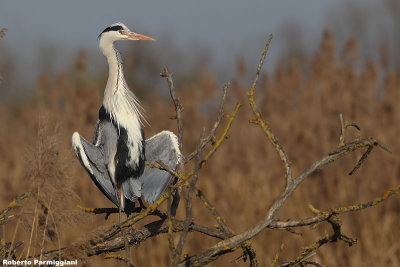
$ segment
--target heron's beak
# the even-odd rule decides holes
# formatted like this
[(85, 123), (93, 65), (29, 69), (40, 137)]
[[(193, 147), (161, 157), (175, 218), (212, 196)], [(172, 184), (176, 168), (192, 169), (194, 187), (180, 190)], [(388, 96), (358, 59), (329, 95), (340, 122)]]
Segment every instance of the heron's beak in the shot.
[(144, 35), (133, 32), (127, 31), (123, 33), (125, 34), (123, 35), (125, 35), (129, 38), (127, 39), (134, 40), (144, 40), (155, 41), (155, 39)]

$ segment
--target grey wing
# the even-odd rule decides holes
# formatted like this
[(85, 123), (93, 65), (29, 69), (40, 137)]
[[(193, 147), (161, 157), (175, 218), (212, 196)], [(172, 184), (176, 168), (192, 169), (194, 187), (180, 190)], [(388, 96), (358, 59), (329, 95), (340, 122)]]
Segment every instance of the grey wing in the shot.
[(122, 188), (124, 196), (131, 201), (134, 202), (136, 201), (137, 197), (141, 196), (141, 192), (142, 182), (140, 179), (135, 179), (131, 178), (122, 183)]
[[(165, 164), (174, 171), (180, 160), (181, 156), (176, 135), (169, 131), (163, 131), (146, 140), (145, 153), (147, 161), (154, 164), (157, 160), (161, 160)], [(167, 172), (156, 168), (152, 168), (146, 165), (142, 176), (139, 178), (142, 182), (142, 195), (147, 202), (152, 203), (156, 201), (166, 189), (170, 181), (172, 176)]]
[[(106, 122), (97, 122), (95, 130), (93, 145), (87, 141), (76, 132), (72, 136), (72, 145), (78, 158), (83, 166), (90, 176), (93, 181), (96, 185), (108, 199), (118, 206), (118, 201), (115, 190), (112, 184), (107, 167), (108, 162), (110, 162), (110, 158), (112, 155), (112, 151), (114, 135), (117, 135), (116, 130), (111, 127), (113, 126)], [(116, 140), (115, 142), (115, 148), (116, 146)]]

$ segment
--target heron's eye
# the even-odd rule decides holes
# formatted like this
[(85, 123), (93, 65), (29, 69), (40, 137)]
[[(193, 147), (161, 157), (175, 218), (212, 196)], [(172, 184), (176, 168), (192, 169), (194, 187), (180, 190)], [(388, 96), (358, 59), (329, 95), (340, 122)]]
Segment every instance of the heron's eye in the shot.
[(121, 34), (124, 34), (124, 31), (123, 30), (119, 30), (120, 35)]

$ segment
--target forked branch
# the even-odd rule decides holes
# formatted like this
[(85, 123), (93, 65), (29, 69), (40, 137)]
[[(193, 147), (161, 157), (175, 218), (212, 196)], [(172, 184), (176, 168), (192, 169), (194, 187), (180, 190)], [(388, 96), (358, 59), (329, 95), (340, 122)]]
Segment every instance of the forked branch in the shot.
[(261, 114), (259, 110), (254, 96), (255, 90), (263, 64), (266, 58), (267, 52), (273, 37), (272, 33), (268, 39), (266, 44), (263, 50), (262, 55), (259, 62), (254, 80), (252, 85), (248, 91), (248, 99), (253, 113), (256, 119), (250, 121), (260, 126), (275, 149), (279, 156), (284, 166), (285, 170), (285, 176), (286, 188), (291, 183), (292, 177), (292, 173), (291, 164), (288, 158), (281, 145), (278, 141), (277, 138), (270, 127), (268, 122), (263, 119)]

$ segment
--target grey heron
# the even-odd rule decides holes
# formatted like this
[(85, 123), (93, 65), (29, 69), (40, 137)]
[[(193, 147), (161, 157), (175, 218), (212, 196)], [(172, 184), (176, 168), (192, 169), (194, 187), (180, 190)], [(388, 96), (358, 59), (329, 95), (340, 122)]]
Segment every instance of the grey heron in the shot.
[(148, 167), (145, 163), (146, 160), (154, 164), (156, 160), (160, 160), (170, 168), (174, 170), (181, 157), (176, 135), (169, 131), (163, 131), (146, 140), (144, 138), (144, 132), (142, 128), (143, 110), (137, 98), (129, 89), (125, 81), (120, 54), (113, 45), (116, 40), (155, 40), (150, 37), (132, 32), (123, 23), (115, 23), (106, 28), (99, 36), (99, 47), (107, 59), (109, 67), (108, 81), (105, 88), (103, 102), (99, 112), (99, 117), (96, 124), (92, 143), (88, 142), (75, 131), (72, 136), (72, 145), (80, 163), (103, 194), (119, 208), (119, 219), (121, 224), (121, 212), (123, 211), (129, 215), (135, 206), (135, 201), (143, 195), (144, 200), (150, 203), (155, 202), (163, 193), (171, 179), (171, 175), (167, 172)]

